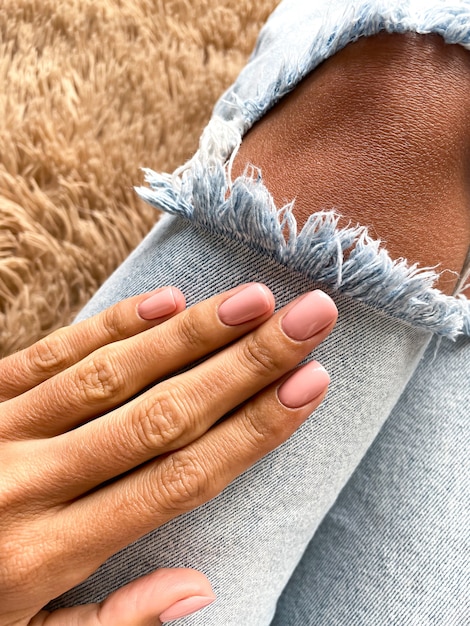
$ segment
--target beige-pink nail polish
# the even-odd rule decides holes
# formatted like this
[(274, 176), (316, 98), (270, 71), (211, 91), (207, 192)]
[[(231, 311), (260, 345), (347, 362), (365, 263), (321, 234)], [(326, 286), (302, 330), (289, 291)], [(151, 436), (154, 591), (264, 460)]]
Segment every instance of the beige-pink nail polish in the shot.
[(316, 361), (312, 361), (294, 372), (278, 389), (278, 398), (283, 405), (289, 408), (299, 408), (311, 402), (325, 391), (330, 382), (330, 377), (326, 370)]
[(272, 305), (267, 288), (260, 284), (254, 283), (229, 298), (221, 304), (218, 310), (219, 319), (225, 324), (230, 326), (242, 324), (255, 319), (268, 312)]
[(176, 310), (176, 303), (172, 288), (168, 287), (154, 294), (139, 304), (137, 308), (138, 315), (145, 320), (152, 320), (169, 315)]
[(159, 617), (161, 622), (167, 622), (181, 618), (191, 614), (207, 606), (215, 601), (216, 597), (198, 596), (193, 596), (177, 602), (163, 612)]
[(316, 290), (307, 294), (296, 303), (294, 307), (289, 310), (282, 320), (281, 325), (286, 335), (295, 340), (302, 341), (312, 337), (334, 321), (337, 316), (337, 308), (333, 301), (327, 294), (320, 290)]

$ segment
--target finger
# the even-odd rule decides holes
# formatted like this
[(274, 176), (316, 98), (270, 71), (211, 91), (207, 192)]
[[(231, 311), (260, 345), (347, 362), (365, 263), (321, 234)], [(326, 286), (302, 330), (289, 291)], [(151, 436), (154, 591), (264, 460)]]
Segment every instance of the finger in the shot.
[[(75, 546), (76, 538), (59, 529), (61, 536), (66, 535), (75, 563), (83, 562), (86, 555), (93, 555), (95, 567), (115, 552), (136, 539), (180, 514), (196, 507), (217, 495), (235, 478), (263, 456), (286, 440), (318, 405), (325, 395), (329, 377), (317, 363), (313, 361), (291, 375), (302, 378), (284, 381), (278, 396), (277, 382), (241, 408), (230, 418), (218, 424), (205, 435), (184, 448), (144, 465), (121, 479), (76, 501), (63, 510), (56, 522), (67, 528), (80, 528), (80, 547)], [(301, 406), (290, 408), (280, 402), (279, 397), (292, 405), (305, 403)], [(281, 392), (290, 381), (287, 397)]]
[(209, 605), (216, 599), (208, 580), (202, 573), (191, 569), (176, 568), (174, 569), (160, 569), (144, 577), (138, 579), (119, 589), (101, 603), (74, 607), (74, 608), (58, 610), (52, 613), (42, 612), (28, 626), (161, 626), (162, 622), (171, 620), (191, 614)]
[(183, 295), (178, 289), (164, 287), (148, 293), (129, 298), (110, 307), (93, 317), (71, 326), (59, 329), (31, 346), (0, 361), (0, 402), (19, 395), (63, 371), (100, 347), (132, 336), (168, 319), (185, 308), (185, 300)]
[[(11, 400), (7, 410), (8, 417), (0, 426), (0, 435), (15, 439), (41, 437), (49, 437), (66, 432), (80, 424), (119, 405), (140, 391), (146, 386), (197, 360), (241, 336), (271, 316), (274, 309), (274, 297), (267, 287), (258, 283), (242, 286), (223, 294), (218, 295), (190, 308), (165, 324), (130, 338), (99, 349), (79, 363), (17, 398)], [(226, 319), (226, 306), (229, 300), (236, 314), (225, 322), (220, 318)], [(24, 415), (30, 416), (29, 420), (24, 420)]]
[[(132, 469), (153, 458), (185, 446), (205, 433), (217, 420), (285, 374), (295, 366), (326, 338), (336, 321), (337, 311), (333, 301), (322, 292), (315, 291), (293, 302), (251, 333), (196, 367), (158, 385), (138, 398), (110, 414), (54, 439), (41, 442), (37, 449), (38, 459), (34, 463), (39, 467), (44, 465), (40, 458), (47, 458), (47, 470), (51, 475), (42, 479), (42, 488), (35, 483), (36, 495), (48, 502), (62, 502), (67, 498), (75, 498), (104, 482)], [(317, 330), (302, 342), (287, 335), (284, 328), (298, 309), (305, 315), (309, 326)], [(67, 476), (67, 480), (57, 480), (57, 476)]]

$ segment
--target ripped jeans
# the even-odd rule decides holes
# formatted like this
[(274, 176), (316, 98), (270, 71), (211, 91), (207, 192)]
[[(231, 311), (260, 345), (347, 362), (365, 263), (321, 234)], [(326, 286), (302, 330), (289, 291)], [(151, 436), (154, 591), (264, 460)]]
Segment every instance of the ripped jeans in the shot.
[(470, 40), (469, 5), (466, 1), (447, 11), (445, 1), (419, 2), (317, 2), (313, 8), (298, 0), (285, 0), (269, 19), (249, 63), (233, 87), (219, 100), (195, 158), (173, 176), (146, 172), (151, 188), (138, 190), (144, 199), (169, 212), (86, 306), (78, 319), (93, 315), (118, 300), (163, 285), (176, 285), (186, 296), (189, 305), (244, 282), (261, 281), (273, 290), (278, 308), (305, 291), (319, 286), (333, 296), (339, 310), (338, 325), (314, 354), (332, 376), (329, 397), (287, 442), (256, 464), (211, 502), (162, 526), (112, 557), (89, 579), (50, 605), (54, 608), (99, 600), (130, 580), (161, 567), (193, 567), (206, 573), (219, 600), (202, 612), (179, 620), (182, 625), (238, 626), (379, 625), (466, 624), (470, 613), (468, 602), (469, 520), (468, 462), (470, 447), (467, 422), (470, 403), (470, 308), (466, 298), (445, 296), (432, 287), (433, 275), (412, 270), (402, 261), (394, 263), (362, 227), (338, 229), (336, 216), (330, 212), (314, 213), (299, 234), (289, 205), (278, 212), (258, 172), (231, 181), (230, 162), (246, 130), (320, 62), (360, 36), (380, 32), (437, 32), (449, 41), (466, 45)]

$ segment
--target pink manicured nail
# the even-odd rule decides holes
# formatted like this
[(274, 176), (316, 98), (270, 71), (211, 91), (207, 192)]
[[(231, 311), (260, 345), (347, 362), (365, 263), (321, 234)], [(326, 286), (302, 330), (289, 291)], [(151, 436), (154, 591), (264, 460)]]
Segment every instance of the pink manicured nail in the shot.
[(160, 621), (166, 622), (181, 618), (191, 614), (205, 607), (214, 602), (215, 597), (197, 596), (192, 596), (176, 603), (164, 611), (159, 617)]
[(312, 361), (296, 371), (282, 384), (278, 390), (278, 398), (283, 405), (289, 408), (299, 408), (309, 403), (319, 396), (326, 389), (330, 382), (330, 376), (322, 366), (317, 361)]
[(173, 313), (176, 309), (176, 303), (172, 288), (168, 287), (154, 294), (139, 304), (137, 308), (137, 311), (140, 317), (145, 320), (153, 320)]
[(337, 309), (332, 299), (326, 294), (318, 289), (309, 293), (300, 300), (297, 303), (283, 318), (281, 324), (282, 328), (287, 335), (294, 340), (302, 341), (312, 337), (331, 323), (337, 317)]
[(253, 320), (268, 312), (271, 307), (271, 301), (265, 287), (259, 284), (252, 284), (234, 295), (220, 305), (218, 312), (219, 318), (222, 322), (230, 326), (237, 325)]

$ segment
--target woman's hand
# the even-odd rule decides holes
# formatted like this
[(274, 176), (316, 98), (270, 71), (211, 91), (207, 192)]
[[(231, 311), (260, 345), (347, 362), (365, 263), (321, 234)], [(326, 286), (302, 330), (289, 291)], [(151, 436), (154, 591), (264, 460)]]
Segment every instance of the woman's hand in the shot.
[[(191, 611), (192, 596), (214, 599), (208, 580), (194, 570), (160, 570), (115, 592), (103, 604), (67, 609), (50, 614), (40, 610), (46, 603), (85, 579), (114, 553), (163, 523), (208, 501), (257, 460), (288, 438), (323, 399), (330, 378), (316, 361), (302, 367), (289, 377), (284, 376), (329, 334), (338, 316), (332, 300), (320, 291), (309, 292), (274, 315), (274, 298), (266, 286), (251, 283), (214, 297), (184, 311), (184, 297), (175, 287), (127, 299), (85, 322), (58, 331), (33, 346), (0, 361), (0, 624), (138, 626), (176, 618), (178, 611)], [(215, 352), (210, 358), (180, 374), (168, 376)], [(217, 420), (238, 406), (228, 419), (216, 424)], [(145, 387), (160, 380), (158, 384), (135, 397)], [(177, 603), (173, 611), (164, 610)]]

